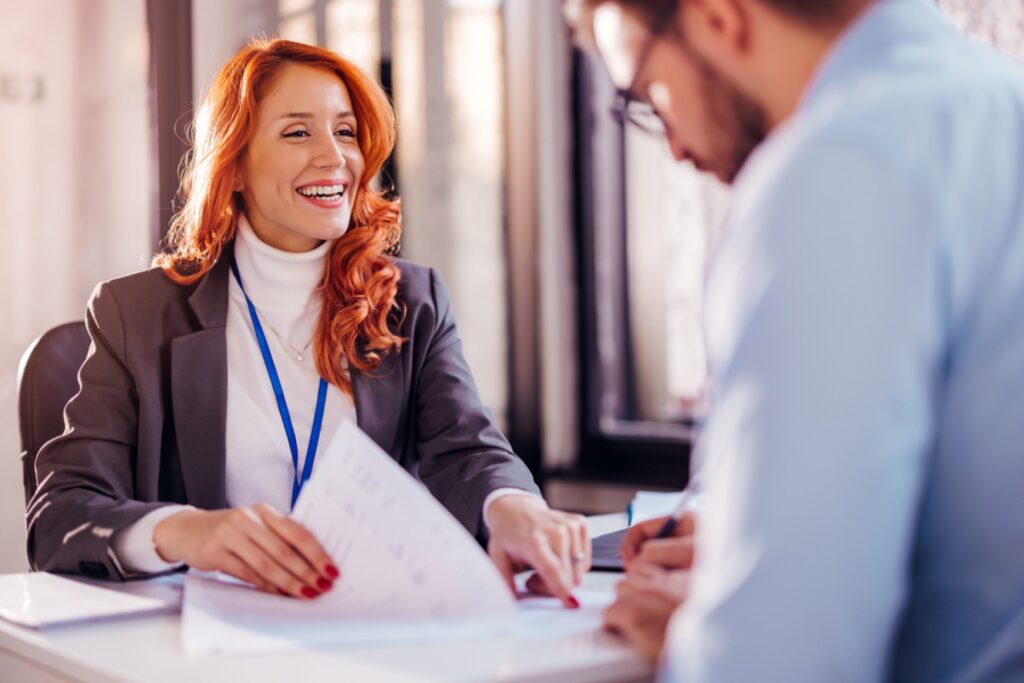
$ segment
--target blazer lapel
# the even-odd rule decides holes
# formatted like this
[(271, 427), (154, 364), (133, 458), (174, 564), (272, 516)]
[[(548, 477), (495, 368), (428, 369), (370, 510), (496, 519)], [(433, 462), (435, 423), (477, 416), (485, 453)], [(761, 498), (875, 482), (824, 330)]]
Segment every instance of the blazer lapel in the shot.
[(370, 438), (393, 457), (397, 455), (397, 435), (404, 430), (400, 426), (400, 420), (402, 416), (404, 371), (400, 353), (391, 352), (384, 357), (379, 368), (370, 374), (364, 374), (353, 370), (351, 374), (354, 398), (357, 416), (357, 424)]
[(226, 507), (225, 452), (227, 381), (227, 358), (225, 330), (227, 314), (229, 261), (231, 257), (231, 245), (227, 245), (217, 262), (203, 278), (188, 300), (202, 329), (171, 341), (171, 389), (175, 428), (186, 494), (190, 504), (209, 510)]

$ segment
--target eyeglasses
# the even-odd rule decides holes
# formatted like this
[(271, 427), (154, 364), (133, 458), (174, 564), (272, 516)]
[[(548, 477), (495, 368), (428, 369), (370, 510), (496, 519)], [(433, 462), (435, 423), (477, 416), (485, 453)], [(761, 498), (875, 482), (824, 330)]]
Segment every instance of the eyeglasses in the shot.
[(664, 136), (666, 132), (666, 126), (660, 115), (651, 104), (637, 99), (627, 90), (618, 90), (615, 99), (610, 111), (613, 118), (620, 125), (630, 124), (645, 133), (654, 136)]
[(660, 137), (665, 135), (667, 128), (663, 118), (651, 104), (638, 98), (634, 94), (644, 68), (656, 42), (666, 30), (670, 18), (677, 8), (677, 0), (668, 0), (661, 5), (653, 24), (653, 28), (639, 52), (633, 77), (628, 87), (624, 89), (617, 89), (610, 112), (614, 120), (620, 125), (630, 124), (647, 134)]

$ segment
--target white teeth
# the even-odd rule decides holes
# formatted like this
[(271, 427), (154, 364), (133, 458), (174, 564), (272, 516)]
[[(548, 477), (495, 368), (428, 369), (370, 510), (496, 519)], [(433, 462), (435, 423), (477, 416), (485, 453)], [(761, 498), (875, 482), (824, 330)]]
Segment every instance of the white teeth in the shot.
[(340, 184), (328, 186), (310, 186), (298, 189), (299, 193), (305, 196), (325, 196), (340, 195), (344, 193), (345, 186)]

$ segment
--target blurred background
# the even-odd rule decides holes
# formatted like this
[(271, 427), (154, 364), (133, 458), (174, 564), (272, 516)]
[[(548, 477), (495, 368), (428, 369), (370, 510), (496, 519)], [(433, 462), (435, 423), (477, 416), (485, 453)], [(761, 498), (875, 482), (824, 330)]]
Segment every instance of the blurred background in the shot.
[[(57, 324), (78, 319), (96, 282), (147, 267), (173, 211), (178, 169), (193, 108), (220, 65), (253, 35), (279, 36), (327, 46), (348, 56), (380, 80), (393, 98), (399, 125), (398, 149), (388, 169), (404, 205), (403, 256), (438, 268), (448, 283), (470, 366), (486, 401), (554, 505), (587, 513), (622, 510), (636, 489), (680, 489), (687, 481), (690, 442), (704, 408), (705, 366), (700, 326), (703, 264), (729, 202), (727, 189), (670, 160), (662, 141), (619, 127), (608, 114), (613, 91), (598, 63), (573, 49), (556, 0), (48, 0), (34, 3), (0, 0), (0, 230), (4, 266), (0, 271), (0, 453), (0, 565), (0, 572), (24, 571), (23, 489), (19, 459), (17, 375), (19, 360), (33, 339)], [(941, 3), (959, 27), (1024, 59), (1024, 0), (950, 0)]]

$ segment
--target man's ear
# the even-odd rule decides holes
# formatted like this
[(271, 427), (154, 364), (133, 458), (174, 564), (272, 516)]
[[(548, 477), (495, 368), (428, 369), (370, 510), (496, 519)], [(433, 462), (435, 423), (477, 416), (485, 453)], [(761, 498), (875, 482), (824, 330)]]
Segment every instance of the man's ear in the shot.
[(742, 54), (748, 49), (750, 33), (750, 14), (746, 5), (749, 0), (687, 0), (681, 2), (677, 19), (688, 42), (697, 48), (700, 53), (713, 60), (734, 58), (738, 54)]

